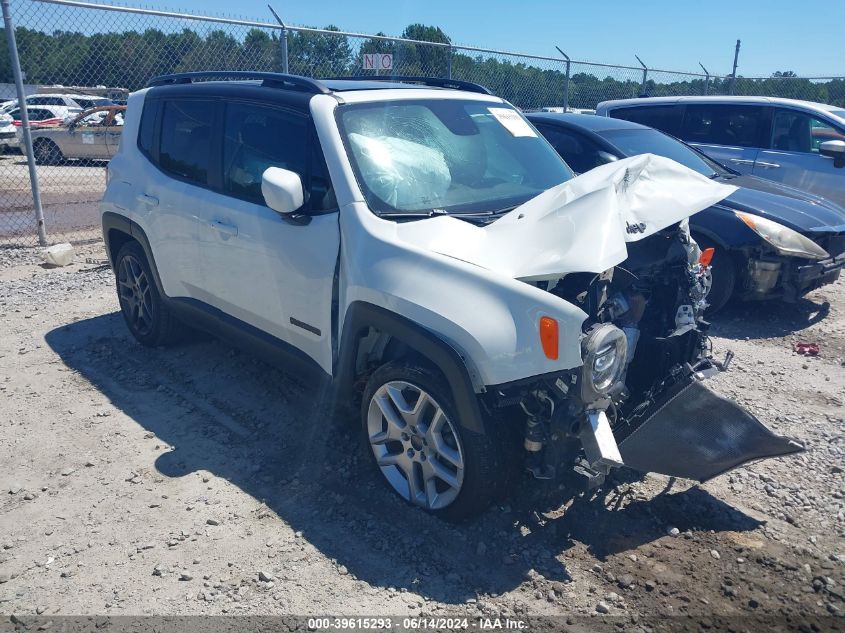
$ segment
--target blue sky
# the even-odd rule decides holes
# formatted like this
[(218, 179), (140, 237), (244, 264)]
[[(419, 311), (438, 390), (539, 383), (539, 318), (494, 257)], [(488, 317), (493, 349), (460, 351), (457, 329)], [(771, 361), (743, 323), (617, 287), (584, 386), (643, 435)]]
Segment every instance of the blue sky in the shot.
[[(730, 73), (736, 38), (742, 39), (739, 74), (747, 76), (767, 76), (777, 70), (792, 70), (803, 75), (845, 75), (845, 53), (842, 49), (845, 32), (845, 1), (839, 0), (821, 2), (813, 0), (724, 1), (662, 0), (579, 2), (472, 0), (320, 0), (314, 1), (268, 0), (288, 23), (316, 26), (334, 24), (343, 30), (397, 34), (409, 23), (418, 22), (442, 27), (455, 43), (507, 49), (542, 55), (555, 55), (556, 43), (574, 59), (631, 65), (636, 65), (635, 52), (651, 67), (678, 70), (699, 70), (699, 60), (714, 74)], [(145, 5), (193, 12), (234, 13), (246, 17), (266, 19), (270, 17), (263, 0), (190, 0), (155, 2), (145, 1)]]

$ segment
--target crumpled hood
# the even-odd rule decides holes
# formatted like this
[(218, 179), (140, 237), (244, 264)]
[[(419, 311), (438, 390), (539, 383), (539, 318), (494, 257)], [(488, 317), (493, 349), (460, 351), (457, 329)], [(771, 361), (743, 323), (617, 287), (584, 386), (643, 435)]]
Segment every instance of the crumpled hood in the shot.
[(648, 153), (601, 166), (540, 194), (487, 226), (477, 226), (456, 218), (445, 216), (396, 224), (397, 238), (408, 243), (518, 279), (531, 280), (553, 279), (571, 272), (600, 273), (628, 259), (626, 243), (643, 239), (712, 205), (735, 192), (736, 187), (715, 182), (669, 159)]
[(845, 209), (839, 205), (822, 197), (775, 182), (752, 176), (739, 176), (723, 180), (740, 188), (722, 203), (726, 207), (771, 219), (801, 232), (830, 228), (841, 230), (845, 223)]

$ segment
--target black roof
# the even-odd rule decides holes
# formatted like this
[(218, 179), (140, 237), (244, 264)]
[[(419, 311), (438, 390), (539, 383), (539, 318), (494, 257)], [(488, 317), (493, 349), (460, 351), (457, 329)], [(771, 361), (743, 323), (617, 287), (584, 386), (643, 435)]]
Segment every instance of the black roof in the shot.
[(601, 132), (618, 129), (647, 129), (646, 126), (625, 120), (588, 114), (572, 113), (535, 112), (524, 115), (530, 120), (536, 123), (547, 123), (561, 125), (565, 127), (584, 129), (595, 132)]
[(262, 86), (315, 94), (328, 94), (347, 91), (387, 89), (409, 89), (422, 87), (448, 89), (454, 89), (485, 94), (493, 94), (484, 87), (470, 82), (442, 78), (394, 76), (381, 78), (369, 76), (365, 77), (341, 77), (325, 79), (319, 79), (280, 73), (245, 71), (199, 71), (158, 76), (150, 80), (148, 86), (180, 85), (206, 82), (203, 80), (248, 81), (253, 84), (259, 82)]

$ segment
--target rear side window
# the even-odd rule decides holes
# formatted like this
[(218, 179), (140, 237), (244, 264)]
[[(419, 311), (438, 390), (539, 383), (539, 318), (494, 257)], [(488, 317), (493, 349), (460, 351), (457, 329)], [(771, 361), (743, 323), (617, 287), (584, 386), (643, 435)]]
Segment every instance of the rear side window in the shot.
[(27, 99), (27, 103), (34, 105), (66, 105), (63, 99), (59, 97), (31, 97)]
[(715, 103), (711, 104), (689, 104), (686, 109), (680, 137), (691, 143), (697, 143), (745, 147), (765, 147), (768, 141), (770, 127), (769, 122), (768, 109), (761, 106), (722, 104)]
[(211, 138), (214, 116), (214, 103), (209, 101), (183, 99), (185, 100), (168, 100), (163, 105), (158, 164), (161, 168), (183, 178), (203, 185), (207, 184), (211, 158), (212, 143)]
[(604, 163), (599, 153), (602, 149), (595, 143), (581, 135), (567, 130), (544, 125), (537, 125), (537, 127), (568, 165), (577, 173), (584, 173)]
[(138, 137), (138, 146), (141, 151), (151, 159), (154, 159), (154, 147), (155, 135), (157, 128), (158, 118), (161, 107), (161, 101), (157, 100), (146, 100), (143, 106)]
[(231, 103), (226, 106), (224, 125), (223, 162), (223, 188), (226, 193), (260, 204), (264, 204), (261, 188), (262, 174), (269, 167), (278, 167), (299, 173), (303, 183), (307, 187), (309, 131), (307, 118), (289, 111), (243, 103)]
[(110, 100), (106, 99), (85, 99), (75, 98), (74, 100), (81, 108), (86, 109), (99, 106), (109, 105), (111, 104)]
[[(27, 113), (30, 121), (43, 121), (54, 117), (51, 111), (41, 108), (28, 108)], [(12, 116), (16, 120), (21, 120), (22, 113), (19, 111)]]
[(660, 130), (678, 137), (683, 111), (683, 105), (678, 105), (637, 106), (613, 109), (609, 113), (611, 117), (630, 121)]

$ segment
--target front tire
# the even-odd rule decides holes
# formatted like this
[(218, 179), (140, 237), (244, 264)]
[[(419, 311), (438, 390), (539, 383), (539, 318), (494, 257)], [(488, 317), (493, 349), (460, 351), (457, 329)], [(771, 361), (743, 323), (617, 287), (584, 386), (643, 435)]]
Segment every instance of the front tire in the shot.
[(506, 453), (492, 421), (486, 422), (484, 433), (475, 433), (461, 426), (449, 387), (438, 373), (426, 367), (408, 365), (401, 362), (390, 362), (377, 369), (368, 380), (362, 404), (362, 417), (364, 436), (372, 458), (388, 485), (406, 501), (449, 521), (460, 521), (482, 513), (505, 488), (508, 469), (504, 468), (503, 459)]
[(116, 279), (117, 291), (122, 314), (127, 325), (134, 338), (143, 345), (152, 347), (173, 344), (182, 338), (184, 328), (171, 312), (159, 293), (150, 267), (143, 249), (136, 241), (130, 241), (121, 248), (116, 259)]
[(56, 165), (64, 162), (64, 157), (58, 146), (52, 141), (48, 139), (38, 139), (33, 147), (33, 151), (36, 163), (42, 165)]

